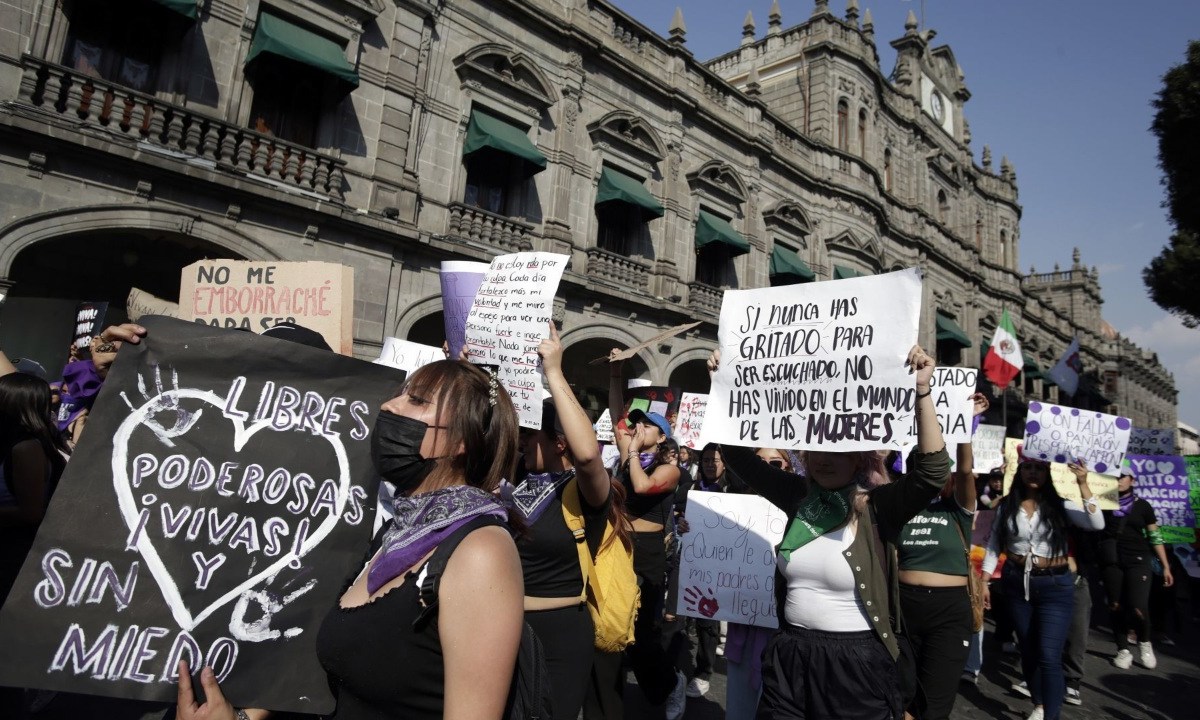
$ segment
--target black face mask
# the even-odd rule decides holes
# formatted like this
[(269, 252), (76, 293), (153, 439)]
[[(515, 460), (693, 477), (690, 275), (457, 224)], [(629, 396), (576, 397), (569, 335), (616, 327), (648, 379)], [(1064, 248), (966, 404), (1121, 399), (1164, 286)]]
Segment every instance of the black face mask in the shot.
[(429, 425), (423, 422), (381, 410), (377, 418), (372, 437), (372, 459), (376, 470), (382, 478), (394, 484), (399, 494), (406, 494), (416, 488), (434, 469), (439, 458), (424, 458), (419, 452)]

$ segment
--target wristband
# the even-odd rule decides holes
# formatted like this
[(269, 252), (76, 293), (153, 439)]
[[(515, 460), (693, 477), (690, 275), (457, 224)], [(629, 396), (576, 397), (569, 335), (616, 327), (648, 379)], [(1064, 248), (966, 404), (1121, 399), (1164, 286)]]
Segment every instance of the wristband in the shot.
[(919, 392), (915, 393), (915, 398), (918, 399), (925, 397), (930, 396), (932, 392), (931, 388), (923, 393)]
[(1159, 546), (1166, 545), (1162, 534), (1161, 528), (1153, 530), (1147, 530), (1146, 535), (1151, 545)]

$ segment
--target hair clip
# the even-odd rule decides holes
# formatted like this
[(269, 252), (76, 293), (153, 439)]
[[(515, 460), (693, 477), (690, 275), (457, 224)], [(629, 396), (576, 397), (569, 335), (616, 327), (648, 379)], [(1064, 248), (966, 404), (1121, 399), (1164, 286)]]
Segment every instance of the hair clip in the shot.
[(489, 378), (488, 385), (489, 383), (489, 406), (494, 407), (497, 401), (498, 383), (497, 374), (495, 370), (489, 368), (487, 371)]

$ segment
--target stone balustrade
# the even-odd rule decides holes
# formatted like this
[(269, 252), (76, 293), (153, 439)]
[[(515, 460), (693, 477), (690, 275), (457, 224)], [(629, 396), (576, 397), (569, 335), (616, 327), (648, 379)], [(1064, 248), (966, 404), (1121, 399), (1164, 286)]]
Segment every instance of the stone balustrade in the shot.
[(463, 203), (450, 203), (449, 208), (448, 235), (477, 244), (510, 252), (528, 251), (533, 247), (531, 237), (534, 231), (533, 225), (516, 218), (506, 217)]
[(596, 247), (587, 250), (587, 274), (590, 278), (611, 283), (623, 288), (645, 291), (649, 285), (650, 267), (643, 262)]

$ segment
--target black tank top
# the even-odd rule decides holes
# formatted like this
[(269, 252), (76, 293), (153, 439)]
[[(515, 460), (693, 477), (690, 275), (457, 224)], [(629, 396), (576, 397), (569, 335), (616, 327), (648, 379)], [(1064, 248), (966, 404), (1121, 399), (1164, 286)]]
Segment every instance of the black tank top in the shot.
[[(626, 490), (626, 510), (631, 520), (638, 519), (665, 525), (674, 497), (674, 490), (661, 493), (649, 494), (639, 494), (635, 493), (629, 469), (628, 459), (620, 468), (619, 480)], [(647, 476), (651, 475), (661, 463), (655, 462), (645, 469)]]
[[(581, 596), (583, 589), (583, 577), (575, 541), (564, 519), (561, 498), (568, 483), (579, 481), (574, 479), (560, 485), (539, 518), (516, 543), (522, 565), (526, 596), (552, 598)], [(580, 502), (585, 524), (585, 537), (594, 555), (603, 537), (605, 522), (612, 493), (602, 508), (591, 508), (580, 493)]]

